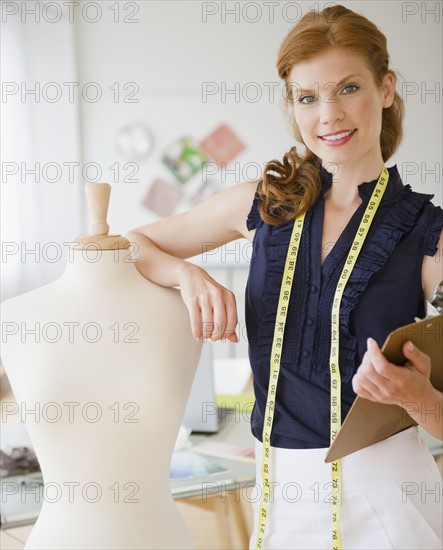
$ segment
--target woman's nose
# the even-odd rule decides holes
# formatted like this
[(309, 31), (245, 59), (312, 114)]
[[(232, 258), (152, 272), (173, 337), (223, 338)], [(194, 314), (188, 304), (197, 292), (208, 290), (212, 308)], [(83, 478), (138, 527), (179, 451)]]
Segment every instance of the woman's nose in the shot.
[(343, 119), (344, 117), (344, 110), (340, 100), (339, 100), (335, 94), (326, 94), (320, 97), (320, 115), (320, 122), (323, 124), (332, 124)]

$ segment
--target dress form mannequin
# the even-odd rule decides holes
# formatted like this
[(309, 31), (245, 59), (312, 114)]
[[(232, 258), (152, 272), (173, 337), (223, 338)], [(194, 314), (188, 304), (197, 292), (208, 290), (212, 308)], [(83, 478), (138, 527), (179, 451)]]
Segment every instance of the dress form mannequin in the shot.
[(107, 235), (108, 227), (105, 221), (110, 190), (107, 184), (86, 185), (91, 215), (102, 217), (91, 225), (92, 235), (77, 238), (65, 271), (55, 282), (4, 302), (2, 306), (3, 344), (2, 360), (41, 467), (45, 485), (41, 512), (26, 544), (25, 549), (181, 549), (194, 547), (190, 534), (172, 499), (169, 486), (169, 468), (172, 452), (183, 416), (201, 351), (201, 345), (192, 336), (187, 310), (177, 289), (160, 287), (144, 278), (135, 267), (128, 241), (124, 237)]

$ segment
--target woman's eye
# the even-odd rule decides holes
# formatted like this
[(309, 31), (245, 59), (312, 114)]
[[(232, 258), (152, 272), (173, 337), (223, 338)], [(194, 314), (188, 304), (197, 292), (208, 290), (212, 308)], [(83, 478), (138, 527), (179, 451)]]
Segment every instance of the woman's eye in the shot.
[(303, 96), (298, 99), (298, 101), (299, 103), (304, 104), (308, 104), (312, 103), (315, 99), (315, 97), (313, 96)]
[(342, 91), (344, 91), (347, 95), (347, 93), (351, 93), (357, 90), (358, 90), (358, 86), (353, 84), (349, 84), (345, 86)]

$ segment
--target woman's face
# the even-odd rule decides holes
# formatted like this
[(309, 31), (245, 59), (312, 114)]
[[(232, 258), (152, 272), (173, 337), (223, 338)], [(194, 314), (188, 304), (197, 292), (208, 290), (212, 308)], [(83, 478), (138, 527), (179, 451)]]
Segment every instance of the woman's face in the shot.
[(376, 86), (372, 73), (368, 68), (363, 58), (344, 49), (333, 48), (307, 61), (295, 65), (289, 73), (290, 84), (294, 96), (293, 113), (305, 145), (321, 159), (324, 165), (331, 163), (353, 167), (365, 164), (369, 167), (383, 162), (381, 154), (379, 139), (382, 121), (382, 109), (391, 105), (394, 97), (395, 87), (393, 76), (388, 73), (384, 78), (381, 89)]

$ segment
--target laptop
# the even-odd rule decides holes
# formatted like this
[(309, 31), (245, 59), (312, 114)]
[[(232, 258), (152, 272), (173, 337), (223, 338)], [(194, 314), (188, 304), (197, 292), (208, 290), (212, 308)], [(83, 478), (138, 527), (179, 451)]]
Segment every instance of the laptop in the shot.
[(201, 355), (183, 418), (182, 423), (193, 432), (206, 433), (214, 433), (218, 432), (219, 426), (219, 414), (215, 391), (213, 359), (213, 343), (209, 341), (203, 343)]

